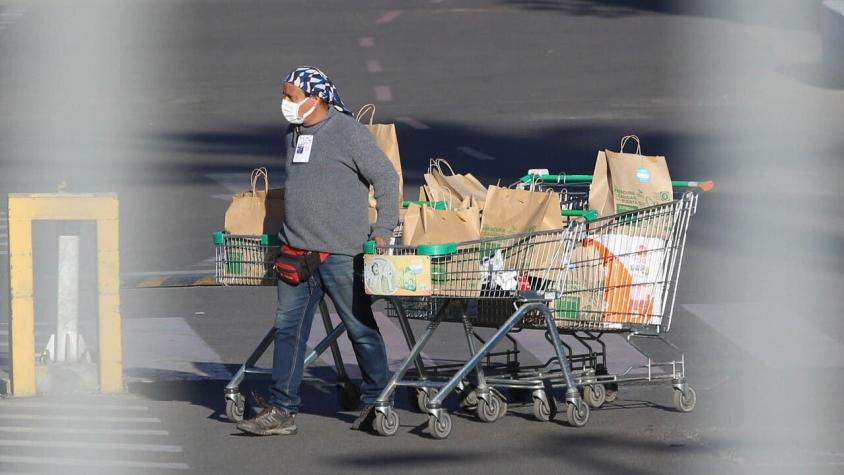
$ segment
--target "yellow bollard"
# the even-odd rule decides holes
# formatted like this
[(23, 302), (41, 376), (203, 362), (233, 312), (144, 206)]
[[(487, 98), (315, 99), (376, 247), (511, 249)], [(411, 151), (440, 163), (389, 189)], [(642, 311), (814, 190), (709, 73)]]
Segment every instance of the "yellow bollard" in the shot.
[(99, 384), (101, 393), (123, 392), (122, 365), (122, 345), (119, 294), (119, 209), (117, 196), (113, 194), (9, 194), (8, 207), (9, 260), (10, 264), (10, 325), (11, 393), (16, 396), (34, 395), (36, 391), (35, 370), (32, 235), (32, 220), (95, 220), (97, 227), (97, 260), (99, 316), (98, 323)]

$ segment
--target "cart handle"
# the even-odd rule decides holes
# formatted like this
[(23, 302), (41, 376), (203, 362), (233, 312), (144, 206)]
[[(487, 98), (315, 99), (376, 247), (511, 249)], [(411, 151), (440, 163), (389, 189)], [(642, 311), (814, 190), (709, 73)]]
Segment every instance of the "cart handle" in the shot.
[(408, 208), (411, 204), (415, 204), (421, 206), (428, 206), (436, 210), (447, 210), (447, 201), (425, 201), (409, 200), (405, 200), (401, 202), (403, 208)]
[(598, 218), (600, 216), (596, 210), (579, 210), (565, 209), (561, 211), (561, 215), (569, 217), (582, 217), (588, 221), (592, 221)]
[[(558, 175), (545, 174), (541, 175), (526, 175), (518, 180), (522, 183), (540, 182), (547, 183), (591, 183), (593, 179), (593, 175), (570, 175), (564, 174)], [(673, 180), (671, 186), (679, 188), (697, 188), (704, 192), (711, 191), (714, 187), (714, 180), (698, 181)]]

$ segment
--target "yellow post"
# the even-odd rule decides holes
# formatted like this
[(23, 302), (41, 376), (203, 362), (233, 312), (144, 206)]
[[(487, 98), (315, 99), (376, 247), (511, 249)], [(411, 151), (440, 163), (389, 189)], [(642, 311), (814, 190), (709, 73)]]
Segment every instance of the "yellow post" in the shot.
[(122, 368), (122, 344), (119, 299), (119, 212), (117, 195), (112, 194), (9, 194), (8, 204), (11, 302), (10, 323), (11, 392), (15, 397), (35, 394), (35, 360), (32, 249), (32, 220), (95, 220), (97, 224), (98, 284), (99, 300), (99, 369), (100, 391), (105, 392), (119, 392), (123, 391)]

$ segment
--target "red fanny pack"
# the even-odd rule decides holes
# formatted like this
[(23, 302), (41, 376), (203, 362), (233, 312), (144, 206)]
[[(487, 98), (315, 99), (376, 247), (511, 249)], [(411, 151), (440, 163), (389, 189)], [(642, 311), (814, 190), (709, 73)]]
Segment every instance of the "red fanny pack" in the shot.
[(279, 256), (275, 260), (275, 269), (280, 279), (289, 284), (293, 285), (297, 285), (308, 280), (322, 263), (329, 257), (330, 253), (307, 251), (294, 248), (282, 243)]

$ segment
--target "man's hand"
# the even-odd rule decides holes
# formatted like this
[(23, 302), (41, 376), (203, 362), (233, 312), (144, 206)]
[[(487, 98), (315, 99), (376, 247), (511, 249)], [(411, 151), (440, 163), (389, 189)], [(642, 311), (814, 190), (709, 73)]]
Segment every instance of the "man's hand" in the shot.
[(374, 236), (373, 239), (375, 242), (377, 247), (383, 247), (387, 246), (387, 242), (386, 241), (383, 237), (379, 236)]

